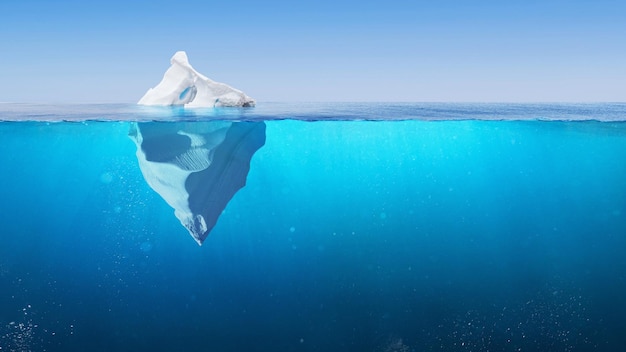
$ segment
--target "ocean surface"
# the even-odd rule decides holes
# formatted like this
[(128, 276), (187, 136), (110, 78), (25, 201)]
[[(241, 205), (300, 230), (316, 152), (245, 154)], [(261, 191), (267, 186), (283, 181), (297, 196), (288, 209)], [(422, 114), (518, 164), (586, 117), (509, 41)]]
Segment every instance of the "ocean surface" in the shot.
[[(43, 105), (3, 103), (0, 112), (0, 351), (361, 351), (384, 352), (451, 351), (626, 351), (626, 104), (462, 104), (262, 103), (251, 109), (146, 108), (133, 105)], [(219, 152), (220, 138), (206, 156), (210, 166), (234, 167), (244, 176), (245, 186), (234, 193), (200, 247), (165, 199), (187, 200), (186, 194), (154, 185), (174, 174), (162, 160), (149, 154), (151, 146), (174, 159), (208, 139), (217, 126), (226, 130), (253, 128), (258, 133), (249, 164)], [(209, 205), (228, 184), (204, 184), (201, 177), (192, 193), (211, 188), (199, 201)], [(231, 143), (235, 152), (249, 145), (244, 137)], [(147, 164), (155, 167), (156, 176), (146, 173)]]

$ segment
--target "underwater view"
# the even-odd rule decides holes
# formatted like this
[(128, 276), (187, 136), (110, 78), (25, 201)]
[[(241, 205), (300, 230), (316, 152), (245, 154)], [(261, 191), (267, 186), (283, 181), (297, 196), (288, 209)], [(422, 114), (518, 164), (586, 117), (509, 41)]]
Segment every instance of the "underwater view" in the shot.
[(256, 107), (198, 109), (128, 105), (52, 105), (0, 104), (0, 351), (349, 351), (398, 352), (437, 351), (625, 351), (626, 343), (626, 104), (491, 104), (259, 103)]

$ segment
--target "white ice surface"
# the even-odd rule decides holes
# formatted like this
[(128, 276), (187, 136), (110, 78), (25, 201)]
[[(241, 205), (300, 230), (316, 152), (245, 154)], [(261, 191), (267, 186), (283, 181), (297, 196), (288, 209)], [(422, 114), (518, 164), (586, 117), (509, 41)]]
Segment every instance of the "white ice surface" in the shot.
[(177, 106), (196, 107), (236, 107), (255, 106), (255, 101), (244, 93), (223, 83), (216, 82), (203, 75), (198, 72), (189, 64), (187, 56), (184, 51), (179, 51), (170, 59), (171, 64), (170, 68), (166, 71), (162, 80), (156, 87), (149, 89), (143, 97), (139, 100), (138, 104), (143, 105)]
[[(189, 207), (188, 201), (189, 197), (185, 184), (190, 174), (207, 169), (213, 162), (213, 151), (223, 142), (227, 132), (232, 123), (224, 121), (212, 121), (210, 125), (203, 124), (203, 129), (197, 133), (189, 133), (179, 130), (177, 134), (188, 137), (191, 143), (190, 148), (184, 152), (164, 162), (154, 162), (148, 160), (142, 148), (143, 137), (138, 129), (131, 132), (130, 136), (137, 146), (137, 155), (140, 169), (149, 186), (157, 192), (175, 211), (175, 215), (199, 244), (203, 244), (199, 237), (207, 231), (206, 223), (201, 214), (194, 214)], [(159, 147), (168, 149), (167, 143)]]

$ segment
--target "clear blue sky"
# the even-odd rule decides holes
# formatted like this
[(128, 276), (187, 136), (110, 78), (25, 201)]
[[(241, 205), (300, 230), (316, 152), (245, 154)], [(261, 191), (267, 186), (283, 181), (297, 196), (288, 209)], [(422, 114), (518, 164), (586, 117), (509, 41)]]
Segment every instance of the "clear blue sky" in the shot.
[(0, 0), (0, 101), (39, 102), (136, 102), (148, 88), (157, 84), (176, 50), (186, 50), (194, 68), (214, 79), (234, 86), (261, 101), (626, 101), (626, 1), (534, 1), (486, 1), (354, 0), (280, 1), (204, 0), (170, 1)]

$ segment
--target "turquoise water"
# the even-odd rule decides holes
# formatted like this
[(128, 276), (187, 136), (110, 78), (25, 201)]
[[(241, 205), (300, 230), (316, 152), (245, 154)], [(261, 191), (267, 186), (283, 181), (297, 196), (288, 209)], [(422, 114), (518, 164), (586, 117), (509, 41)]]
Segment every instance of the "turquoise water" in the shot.
[[(503, 105), (438, 106), (439, 112), (420, 118), (423, 111), (412, 105), (332, 105), (317, 112), (310, 104), (277, 110), (276, 118), (285, 119), (292, 112), (299, 120), (272, 120), (270, 108), (243, 112), (265, 126), (265, 143), (253, 154), (245, 186), (231, 198), (202, 247), (196, 243), (163, 198), (151, 188), (139, 167), (136, 145), (129, 136), (138, 118), (118, 112), (133, 107), (19, 107), (1, 112), (0, 135), (2, 142), (0, 157), (0, 346), (2, 351), (131, 351), (140, 350), (231, 351), (618, 351), (626, 349), (626, 127), (624, 105), (548, 106), (503, 110)], [(202, 114), (177, 111), (142, 115), (178, 130), (176, 118), (187, 119), (187, 133), (202, 126)], [(403, 121), (380, 121), (393, 110)], [(340, 120), (310, 122), (331, 117), (334, 108)], [(28, 120), (76, 120), (72, 122), (19, 121)], [(228, 120), (242, 116), (230, 110)]]

